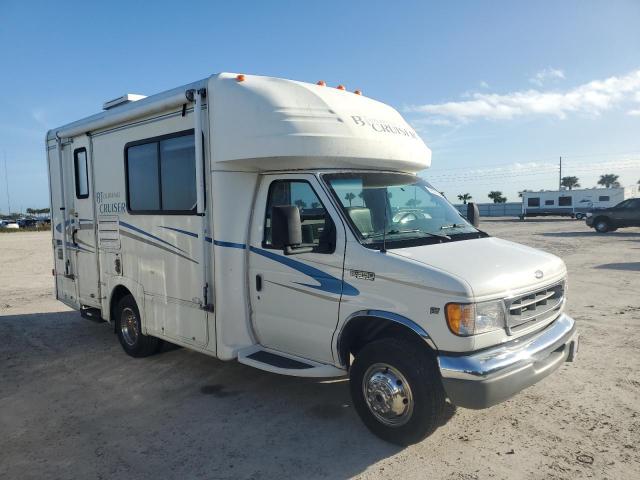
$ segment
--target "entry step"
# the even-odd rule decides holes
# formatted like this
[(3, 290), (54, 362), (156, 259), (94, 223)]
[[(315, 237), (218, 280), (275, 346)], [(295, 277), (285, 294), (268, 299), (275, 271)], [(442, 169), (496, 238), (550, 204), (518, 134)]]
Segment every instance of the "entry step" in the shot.
[(345, 371), (334, 366), (317, 362), (311, 360), (282, 353), (257, 345), (240, 350), (238, 353), (238, 361), (243, 364), (274, 373), (293, 376), (306, 377), (339, 377), (347, 375)]

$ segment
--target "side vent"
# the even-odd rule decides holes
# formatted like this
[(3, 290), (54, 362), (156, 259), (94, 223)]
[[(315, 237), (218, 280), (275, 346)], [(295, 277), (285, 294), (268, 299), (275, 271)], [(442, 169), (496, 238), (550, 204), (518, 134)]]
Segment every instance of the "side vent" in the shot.
[(120, 248), (119, 223), (118, 216), (110, 215), (100, 215), (98, 218), (98, 240), (100, 248), (105, 249), (114, 249), (119, 250)]

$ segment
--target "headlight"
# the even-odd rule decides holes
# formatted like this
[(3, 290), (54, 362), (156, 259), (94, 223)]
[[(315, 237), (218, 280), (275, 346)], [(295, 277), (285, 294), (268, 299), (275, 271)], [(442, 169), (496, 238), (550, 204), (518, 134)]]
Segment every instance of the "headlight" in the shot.
[(505, 320), (504, 305), (502, 301), (491, 301), (486, 302), (471, 304), (450, 303), (445, 306), (445, 314), (448, 326), (453, 333), (459, 336), (469, 336), (505, 328)]
[(586, 217), (592, 217), (593, 215), (593, 213), (591, 212), (587, 212), (586, 215)]

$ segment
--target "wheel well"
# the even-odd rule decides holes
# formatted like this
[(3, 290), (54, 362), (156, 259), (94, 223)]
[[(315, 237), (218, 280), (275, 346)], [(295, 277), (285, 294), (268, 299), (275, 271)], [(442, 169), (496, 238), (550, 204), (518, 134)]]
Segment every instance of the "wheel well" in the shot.
[(363, 316), (354, 318), (347, 323), (340, 335), (337, 346), (340, 363), (346, 367), (350, 367), (350, 354), (356, 355), (361, 348), (373, 341), (383, 338), (401, 338), (420, 345), (431, 351), (431, 348), (418, 333), (406, 326), (388, 319), (372, 316)]
[(115, 330), (115, 309), (121, 299), (128, 295), (131, 295), (131, 292), (125, 287), (121, 285), (117, 285), (119, 286), (115, 287), (112, 293), (109, 307), (110, 319), (113, 324)]
[(608, 217), (604, 215), (600, 215), (596, 217), (595, 217), (593, 221), (594, 224), (599, 221), (602, 220), (607, 221), (605, 222), (610, 223), (610, 221)]

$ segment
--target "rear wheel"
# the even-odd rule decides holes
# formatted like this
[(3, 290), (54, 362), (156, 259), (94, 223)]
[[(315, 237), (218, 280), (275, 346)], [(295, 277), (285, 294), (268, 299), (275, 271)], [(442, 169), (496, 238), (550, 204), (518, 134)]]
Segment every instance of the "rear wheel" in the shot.
[(594, 227), (597, 231), (601, 233), (605, 233), (611, 230), (611, 226), (609, 222), (606, 218), (598, 218), (594, 223)]
[(576, 219), (578, 220), (582, 220), (585, 216), (585, 215), (581, 213), (577, 213), (575, 216)]
[(134, 357), (143, 357), (151, 355), (157, 352), (161, 346), (161, 340), (155, 337), (142, 334), (139, 310), (135, 301), (132, 295), (127, 295), (118, 302), (116, 314), (116, 329), (120, 343), (127, 354)]
[(419, 442), (434, 431), (441, 424), (444, 417), (445, 396), (435, 361), (426, 346), (421, 347), (402, 339), (388, 338), (375, 341), (363, 347), (356, 356), (350, 372), (350, 389), (355, 409), (368, 429), (382, 439), (395, 444), (406, 445)]

